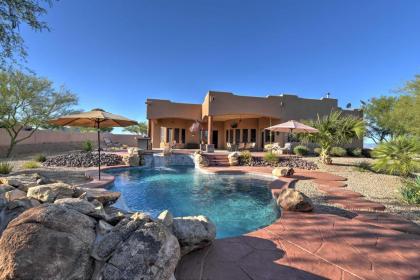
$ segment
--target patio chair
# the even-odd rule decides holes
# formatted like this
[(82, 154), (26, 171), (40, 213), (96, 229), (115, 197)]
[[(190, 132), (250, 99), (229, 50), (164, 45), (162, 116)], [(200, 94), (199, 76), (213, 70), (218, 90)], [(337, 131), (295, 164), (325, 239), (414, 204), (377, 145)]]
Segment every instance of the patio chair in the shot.
[(106, 137), (103, 137), (103, 138), (106, 148), (110, 148), (121, 147), (121, 144), (117, 142), (113, 142), (110, 138)]
[(290, 142), (286, 142), (283, 148), (279, 148), (279, 151), (282, 151), (282, 153), (291, 154), (292, 152), (292, 144)]
[(232, 146), (230, 142), (227, 142), (226, 145), (228, 151), (232, 151)]
[(246, 143), (245, 148), (246, 150), (250, 150), (251, 151), (255, 149), (256, 145), (256, 143), (254, 142), (249, 142), (251, 143)]

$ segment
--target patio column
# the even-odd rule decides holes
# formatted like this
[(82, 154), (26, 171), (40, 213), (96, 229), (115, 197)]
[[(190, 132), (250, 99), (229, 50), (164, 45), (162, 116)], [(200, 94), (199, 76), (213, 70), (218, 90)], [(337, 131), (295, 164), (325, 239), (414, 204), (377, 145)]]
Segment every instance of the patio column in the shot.
[(151, 138), (152, 132), (152, 126), (151, 121), (152, 120), (148, 119), (148, 127), (147, 134), (149, 138)]
[(212, 144), (212, 129), (213, 123), (212, 125), (213, 120), (213, 117), (209, 115), (208, 118), (208, 131), (207, 140), (207, 144)]

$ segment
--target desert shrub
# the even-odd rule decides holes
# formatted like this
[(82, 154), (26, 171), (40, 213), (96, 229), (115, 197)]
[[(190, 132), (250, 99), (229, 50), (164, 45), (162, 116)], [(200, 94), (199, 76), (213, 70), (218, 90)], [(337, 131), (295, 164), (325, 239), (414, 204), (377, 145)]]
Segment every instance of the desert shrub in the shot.
[(34, 161), (28, 161), (26, 162), (21, 166), (26, 169), (30, 169), (39, 168), (40, 166), (40, 164), (38, 162)]
[(88, 141), (83, 142), (82, 147), (83, 151), (87, 152), (91, 152), (93, 149), (93, 145), (91, 141), (90, 140), (86, 140)]
[(372, 166), (369, 162), (365, 161), (360, 161), (362, 162), (358, 162), (355, 168), (356, 170), (361, 172), (372, 171)]
[(347, 155), (347, 153), (346, 149), (345, 149), (341, 147), (332, 147), (330, 153), (333, 156), (339, 157), (343, 157)]
[(45, 155), (41, 154), (37, 154), (33, 159), (34, 161), (39, 162), (45, 162), (47, 159)]
[(318, 147), (313, 149), (313, 153), (318, 156), (321, 154), (321, 148)]
[(420, 161), (419, 157), (420, 153), (420, 144), (417, 138), (404, 136), (400, 136), (388, 142), (384, 142), (379, 145), (373, 150), (372, 155), (375, 159), (373, 165), (373, 169), (378, 172), (382, 172), (394, 175), (407, 176), (411, 173), (420, 170)]
[(372, 149), (364, 148), (366, 149), (362, 149), (362, 155), (367, 158), (371, 158), (372, 156)]
[(0, 162), (0, 174), (7, 174), (11, 173), (13, 169), (13, 165), (7, 162)]
[(269, 164), (274, 165), (278, 163), (279, 159), (275, 154), (271, 152), (268, 152), (264, 154), (264, 160), (269, 163)]
[(351, 149), (347, 149), (347, 154), (354, 157), (360, 157), (362, 154), (362, 149), (358, 148), (349, 148)]
[(420, 176), (418, 176), (414, 179), (406, 180), (403, 186), (400, 190), (400, 193), (404, 201), (409, 204), (420, 204)]
[(294, 146), (293, 153), (300, 156), (304, 156), (308, 154), (309, 152), (309, 151), (308, 147), (307, 147), (303, 145), (299, 145), (295, 147)]
[(252, 163), (252, 155), (250, 151), (246, 150), (245, 150), (241, 152), (240, 156), (240, 160), (241, 164), (246, 165), (251, 165)]

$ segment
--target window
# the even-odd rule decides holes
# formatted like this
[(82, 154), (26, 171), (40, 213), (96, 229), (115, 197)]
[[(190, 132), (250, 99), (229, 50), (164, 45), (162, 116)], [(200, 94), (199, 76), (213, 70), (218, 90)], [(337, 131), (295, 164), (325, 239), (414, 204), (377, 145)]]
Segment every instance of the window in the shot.
[(228, 135), (229, 131), (230, 130), (226, 130), (226, 136), (225, 134), (226, 142), (227, 144), (229, 141), (229, 133)]
[(229, 132), (229, 142), (232, 143), (233, 143), (233, 129), (230, 129)]
[(242, 134), (242, 142), (247, 143), (248, 141), (248, 129), (243, 129)]
[(255, 143), (256, 141), (256, 131), (257, 133), (256, 129), (251, 129), (250, 133), (251, 131), (250, 142), (251, 142)]
[(240, 129), (236, 129), (235, 132), (235, 144), (239, 144), (240, 142)]
[(179, 134), (180, 131), (179, 128), (175, 128), (174, 131), (174, 141), (175, 139), (176, 143), (180, 143), (179, 138), (180, 135)]
[(165, 136), (165, 129), (166, 128), (162, 127), (160, 129), (160, 141), (163, 142), (164, 142)]
[[(269, 130), (265, 130), (265, 141), (266, 143), (273, 142), (274, 142), (274, 133), (273, 133)], [(271, 135), (271, 140), (270, 138)]]
[(183, 129), (181, 131), (181, 143), (184, 144), (186, 143), (186, 131), (187, 130)]
[(167, 128), (167, 129), (166, 133), (167, 131), (166, 138), (166, 143), (172, 143), (173, 139), (172, 130), (172, 128)]

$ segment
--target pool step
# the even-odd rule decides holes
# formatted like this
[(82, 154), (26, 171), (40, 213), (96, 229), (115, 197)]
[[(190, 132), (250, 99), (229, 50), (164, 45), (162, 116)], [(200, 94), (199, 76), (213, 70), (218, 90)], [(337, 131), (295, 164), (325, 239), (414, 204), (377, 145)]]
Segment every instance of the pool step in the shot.
[(210, 167), (211, 166), (229, 166), (229, 161), (227, 155), (221, 154), (206, 154), (207, 159), (208, 159)]

